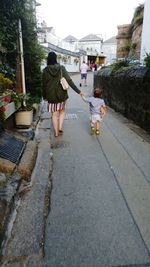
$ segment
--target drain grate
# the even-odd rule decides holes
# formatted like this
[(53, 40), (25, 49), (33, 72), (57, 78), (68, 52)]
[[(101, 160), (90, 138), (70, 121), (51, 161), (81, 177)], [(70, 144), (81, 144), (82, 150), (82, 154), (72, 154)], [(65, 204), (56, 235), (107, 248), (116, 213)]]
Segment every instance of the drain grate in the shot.
[(1, 132), (0, 135), (0, 157), (4, 158), (14, 163), (17, 163), (21, 156), (25, 147), (25, 143), (23, 141), (16, 138), (7, 133), (3, 132)]
[(73, 114), (69, 113), (67, 113), (65, 114), (65, 118), (66, 120), (73, 119), (77, 119), (77, 117), (78, 119), (77, 114), (71, 113)]

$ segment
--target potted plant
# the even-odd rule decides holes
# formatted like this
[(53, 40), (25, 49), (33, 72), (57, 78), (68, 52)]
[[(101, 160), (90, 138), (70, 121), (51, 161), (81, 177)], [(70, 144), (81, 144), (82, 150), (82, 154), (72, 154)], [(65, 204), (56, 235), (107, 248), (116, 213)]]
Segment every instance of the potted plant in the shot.
[(31, 126), (33, 119), (33, 108), (31, 103), (30, 105), (30, 98), (29, 94), (25, 94), (21, 93), (17, 94), (18, 93), (14, 94), (14, 98), (13, 100), (15, 104), (16, 108), (20, 105), (20, 106), (16, 112), (15, 115), (15, 123), (17, 128), (29, 128)]
[(10, 97), (6, 96), (2, 96), (4, 95), (0, 96), (0, 122), (3, 123), (7, 117), (6, 116), (7, 108), (9, 104), (10, 106)]
[(14, 101), (13, 103), (12, 94), (13, 91), (8, 89), (6, 90), (2, 93), (0, 95), (0, 122), (3, 123), (4, 123), (6, 119), (10, 116), (16, 111)]

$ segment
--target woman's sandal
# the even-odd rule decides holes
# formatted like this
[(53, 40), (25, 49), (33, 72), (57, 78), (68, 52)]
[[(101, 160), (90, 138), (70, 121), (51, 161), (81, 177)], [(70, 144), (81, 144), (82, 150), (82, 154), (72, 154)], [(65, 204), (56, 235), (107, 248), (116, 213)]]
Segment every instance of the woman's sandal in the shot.
[(59, 135), (63, 135), (63, 130), (59, 130)]

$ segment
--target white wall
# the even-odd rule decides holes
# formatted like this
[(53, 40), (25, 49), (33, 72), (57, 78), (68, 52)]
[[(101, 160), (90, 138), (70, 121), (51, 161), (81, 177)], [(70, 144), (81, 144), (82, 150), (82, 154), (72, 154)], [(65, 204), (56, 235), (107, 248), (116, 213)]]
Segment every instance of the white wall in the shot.
[(106, 56), (105, 60), (105, 64), (110, 64), (114, 63), (114, 61), (116, 58), (116, 54), (117, 44), (111, 43), (113, 44), (109, 43), (103, 43), (102, 47), (103, 55)]
[(88, 55), (94, 55), (94, 56), (102, 54), (101, 53), (101, 45), (102, 47), (101, 41), (97, 42), (92, 41), (90, 42), (86, 41), (88, 42), (79, 42), (79, 48), (80, 48), (86, 51)]
[(144, 7), (144, 15), (143, 26), (142, 33), (141, 50), (140, 60), (143, 64), (144, 57), (146, 56), (146, 53), (150, 53), (150, 0), (145, 0)]

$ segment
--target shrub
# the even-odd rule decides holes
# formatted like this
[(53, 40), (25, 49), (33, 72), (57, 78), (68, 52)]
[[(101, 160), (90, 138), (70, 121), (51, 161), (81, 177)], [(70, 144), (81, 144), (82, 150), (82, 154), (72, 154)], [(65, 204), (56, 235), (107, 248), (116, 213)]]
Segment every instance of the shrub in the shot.
[(145, 56), (144, 60), (146, 67), (150, 69), (150, 52), (149, 55), (147, 52), (146, 54), (146, 58)]
[(123, 67), (128, 67), (129, 65), (129, 60), (125, 59), (123, 60), (119, 60), (112, 64), (111, 67), (113, 71), (116, 71), (122, 68)]
[(3, 64), (1, 65), (0, 66), (0, 73), (2, 73), (3, 74), (5, 78), (9, 78), (10, 79), (14, 82), (15, 82), (15, 70), (12, 68), (7, 64)]
[(2, 92), (6, 90), (7, 89), (11, 89), (13, 85), (13, 83), (9, 78), (5, 78), (3, 74), (1, 72), (0, 74), (0, 91)]

